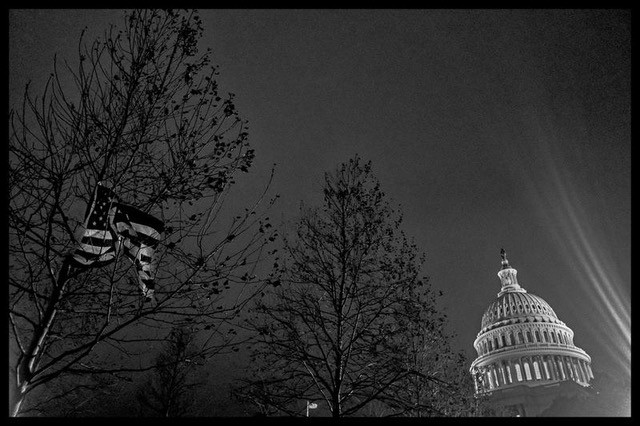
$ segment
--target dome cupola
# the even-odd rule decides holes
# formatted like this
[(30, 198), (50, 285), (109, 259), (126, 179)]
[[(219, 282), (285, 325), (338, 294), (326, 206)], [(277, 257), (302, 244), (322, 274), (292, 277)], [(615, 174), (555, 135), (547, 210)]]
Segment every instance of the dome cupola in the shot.
[(502, 288), (498, 296), (500, 296), (506, 292), (517, 292), (526, 293), (526, 291), (518, 284), (517, 279), (517, 270), (511, 267), (508, 262), (506, 255), (506, 251), (503, 249), (501, 249), (501, 260), (502, 267), (498, 273), (502, 286)]

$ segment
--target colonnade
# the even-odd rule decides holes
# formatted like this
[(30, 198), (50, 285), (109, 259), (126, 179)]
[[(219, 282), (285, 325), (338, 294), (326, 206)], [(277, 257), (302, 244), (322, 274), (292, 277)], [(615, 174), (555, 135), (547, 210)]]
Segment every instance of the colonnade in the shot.
[(594, 377), (589, 363), (581, 359), (569, 356), (557, 355), (532, 355), (514, 359), (500, 360), (487, 366), (483, 366), (479, 376), (475, 378), (476, 392), (488, 391), (511, 384), (529, 381), (542, 380), (560, 381), (571, 380), (579, 383), (586, 384)]
[(503, 347), (526, 343), (545, 343), (567, 345), (573, 345), (572, 336), (564, 330), (559, 330), (548, 327), (532, 327), (525, 329), (519, 329), (516, 331), (512, 330), (508, 332), (494, 333), (489, 335), (478, 344), (479, 348), (477, 348), (479, 355), (483, 355), (495, 350)]

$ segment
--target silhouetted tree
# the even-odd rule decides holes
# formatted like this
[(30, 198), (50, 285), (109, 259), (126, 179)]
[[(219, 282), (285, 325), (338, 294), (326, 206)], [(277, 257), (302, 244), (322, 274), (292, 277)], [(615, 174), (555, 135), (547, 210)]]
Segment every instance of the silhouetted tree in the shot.
[[(414, 381), (429, 385), (432, 392), (444, 392), (447, 387), (444, 360), (451, 356), (442, 327), (444, 320), (437, 311), (434, 298), (427, 280), (418, 277), (425, 258), (400, 230), (402, 218), (400, 213), (391, 208), (372, 171), (370, 162), (364, 163), (357, 156), (325, 176), (324, 202), (321, 208), (303, 208), (294, 237), (285, 239), (285, 261), (282, 267), (281, 287), (259, 302), (249, 323), (258, 335), (252, 358), (252, 378), (246, 380), (239, 391), (260, 406), (262, 414), (283, 413), (303, 416), (307, 399), (328, 407), (334, 418), (360, 413), (373, 402), (381, 402), (394, 407), (393, 413), (407, 413), (414, 408), (413, 402), (400, 406), (398, 391), (413, 392), (403, 388)], [(421, 410), (434, 409), (434, 397), (423, 396), (418, 403)], [(438, 353), (442, 360), (430, 357)]]
[(163, 350), (156, 359), (155, 368), (151, 377), (140, 387), (137, 397), (141, 404), (155, 414), (164, 417), (182, 417), (187, 415), (195, 399), (194, 388), (203, 384), (194, 377), (202, 360), (197, 359), (199, 355), (193, 341), (194, 333), (190, 330), (184, 327), (173, 329)]
[[(53, 397), (54, 382), (67, 375), (119, 374), (152, 369), (151, 360), (142, 363), (153, 342), (162, 342), (172, 326), (189, 325), (202, 336), (199, 351), (204, 358), (229, 348), (235, 336), (228, 325), (248, 300), (265, 285), (255, 273), (255, 265), (275, 236), (260, 205), (266, 194), (234, 218), (222, 206), (237, 173), (249, 171), (255, 155), (248, 142), (247, 122), (239, 118), (231, 95), (220, 95), (216, 79), (217, 67), (210, 64), (211, 49), (199, 53), (198, 43), (204, 28), (196, 11), (136, 10), (125, 14), (123, 29), (112, 26), (103, 35), (88, 45), (80, 35), (77, 68), (57, 63), (41, 95), (33, 98), (27, 85), (21, 107), (10, 111), (9, 174), (9, 262), (10, 377), (10, 415), (18, 415)], [(71, 266), (66, 255), (75, 248), (85, 205), (98, 182), (109, 182), (120, 200), (162, 219), (166, 228), (157, 251), (156, 303), (142, 303), (131, 262), (119, 258), (105, 267), (82, 270)], [(25, 405), (25, 398), (46, 386), (47, 390)]]
[[(450, 343), (454, 336), (447, 331), (447, 316), (438, 308), (436, 295), (430, 286), (423, 285), (411, 289), (394, 315), (399, 332), (395, 333), (385, 344), (384, 350), (396, 355), (396, 362), (404, 367), (408, 373), (385, 390), (382, 400), (386, 403), (378, 407), (378, 413), (386, 415), (420, 417), (447, 416), (473, 416), (475, 403), (473, 383), (468, 370), (468, 362), (463, 352), (456, 353), (451, 347)], [(386, 410), (381, 409), (386, 406)]]

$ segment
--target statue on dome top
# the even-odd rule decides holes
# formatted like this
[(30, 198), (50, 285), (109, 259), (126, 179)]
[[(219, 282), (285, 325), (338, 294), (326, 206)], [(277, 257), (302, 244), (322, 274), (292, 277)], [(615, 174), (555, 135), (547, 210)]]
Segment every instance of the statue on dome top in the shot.
[(502, 263), (503, 269), (508, 268), (509, 266), (508, 261), (506, 255), (506, 250), (505, 252), (504, 248), (501, 248), (500, 254), (501, 254)]

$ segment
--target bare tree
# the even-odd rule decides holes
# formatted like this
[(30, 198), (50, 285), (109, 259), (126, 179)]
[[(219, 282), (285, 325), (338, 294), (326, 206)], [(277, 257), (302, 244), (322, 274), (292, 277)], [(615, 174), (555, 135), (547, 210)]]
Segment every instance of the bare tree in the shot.
[(154, 370), (151, 377), (141, 386), (137, 395), (138, 399), (143, 406), (157, 415), (164, 417), (182, 417), (188, 414), (194, 400), (194, 388), (203, 384), (193, 376), (202, 362), (198, 358), (198, 352), (193, 345), (194, 333), (188, 328), (182, 327), (173, 329), (162, 352), (156, 358)]
[[(65, 375), (119, 374), (153, 369), (152, 361), (144, 359), (155, 343), (163, 340), (173, 326), (189, 325), (199, 332), (198, 351), (205, 358), (229, 348), (236, 335), (228, 325), (248, 300), (267, 284), (256, 273), (256, 265), (276, 236), (263, 214), (271, 202), (264, 193), (240, 214), (232, 217), (224, 202), (237, 173), (249, 171), (255, 154), (248, 142), (248, 124), (237, 115), (232, 94), (220, 95), (216, 79), (217, 67), (211, 64), (211, 49), (200, 53), (198, 43), (204, 28), (196, 11), (137, 10), (126, 13), (122, 29), (113, 25), (90, 44), (80, 35), (77, 64), (54, 62), (54, 69), (40, 97), (32, 97), (27, 85), (21, 107), (10, 111), (9, 177), (10, 355), (11, 380), (10, 415), (17, 415), (26, 409), (25, 398)], [(78, 268), (68, 259), (82, 231), (83, 211), (98, 182), (107, 182), (120, 200), (156, 217), (164, 223), (164, 234), (155, 254), (156, 274), (155, 302), (145, 302), (139, 293), (134, 266), (121, 255), (104, 267)], [(38, 402), (35, 397), (28, 405), (34, 407)]]
[(411, 287), (404, 293), (393, 314), (395, 331), (382, 343), (382, 349), (395, 357), (395, 363), (403, 368), (407, 373), (399, 380), (387, 387), (376, 406), (376, 416), (401, 416), (422, 417), (445, 416), (468, 416), (473, 407), (473, 384), (467, 369), (468, 362), (462, 351), (457, 353), (450, 347), (453, 336), (448, 330), (447, 316), (438, 306), (438, 297), (442, 296), (442, 291), (437, 291), (425, 279)]
[[(434, 309), (430, 299), (423, 299), (419, 289), (428, 287), (428, 283), (418, 277), (425, 258), (400, 230), (401, 214), (391, 208), (371, 170), (371, 163), (364, 163), (356, 156), (325, 177), (324, 203), (321, 208), (303, 210), (293, 239), (285, 239), (286, 262), (283, 266), (282, 285), (271, 297), (260, 301), (255, 310), (255, 317), (249, 323), (257, 333), (259, 342), (254, 348), (253, 361), (256, 371), (239, 392), (260, 403), (265, 413), (269, 412), (266, 406), (294, 416), (304, 412), (305, 400), (321, 400), (334, 417), (356, 414), (375, 401), (391, 401), (400, 384), (420, 374), (424, 380), (438, 381), (436, 372), (423, 369), (419, 371), (408, 363), (406, 339), (415, 329), (407, 329), (407, 324), (417, 320), (418, 313)], [(433, 333), (437, 340), (428, 344), (440, 345), (444, 337)], [(418, 303), (418, 312), (409, 314), (408, 308)], [(435, 313), (428, 320), (437, 320)], [(444, 349), (433, 346), (432, 351)]]

